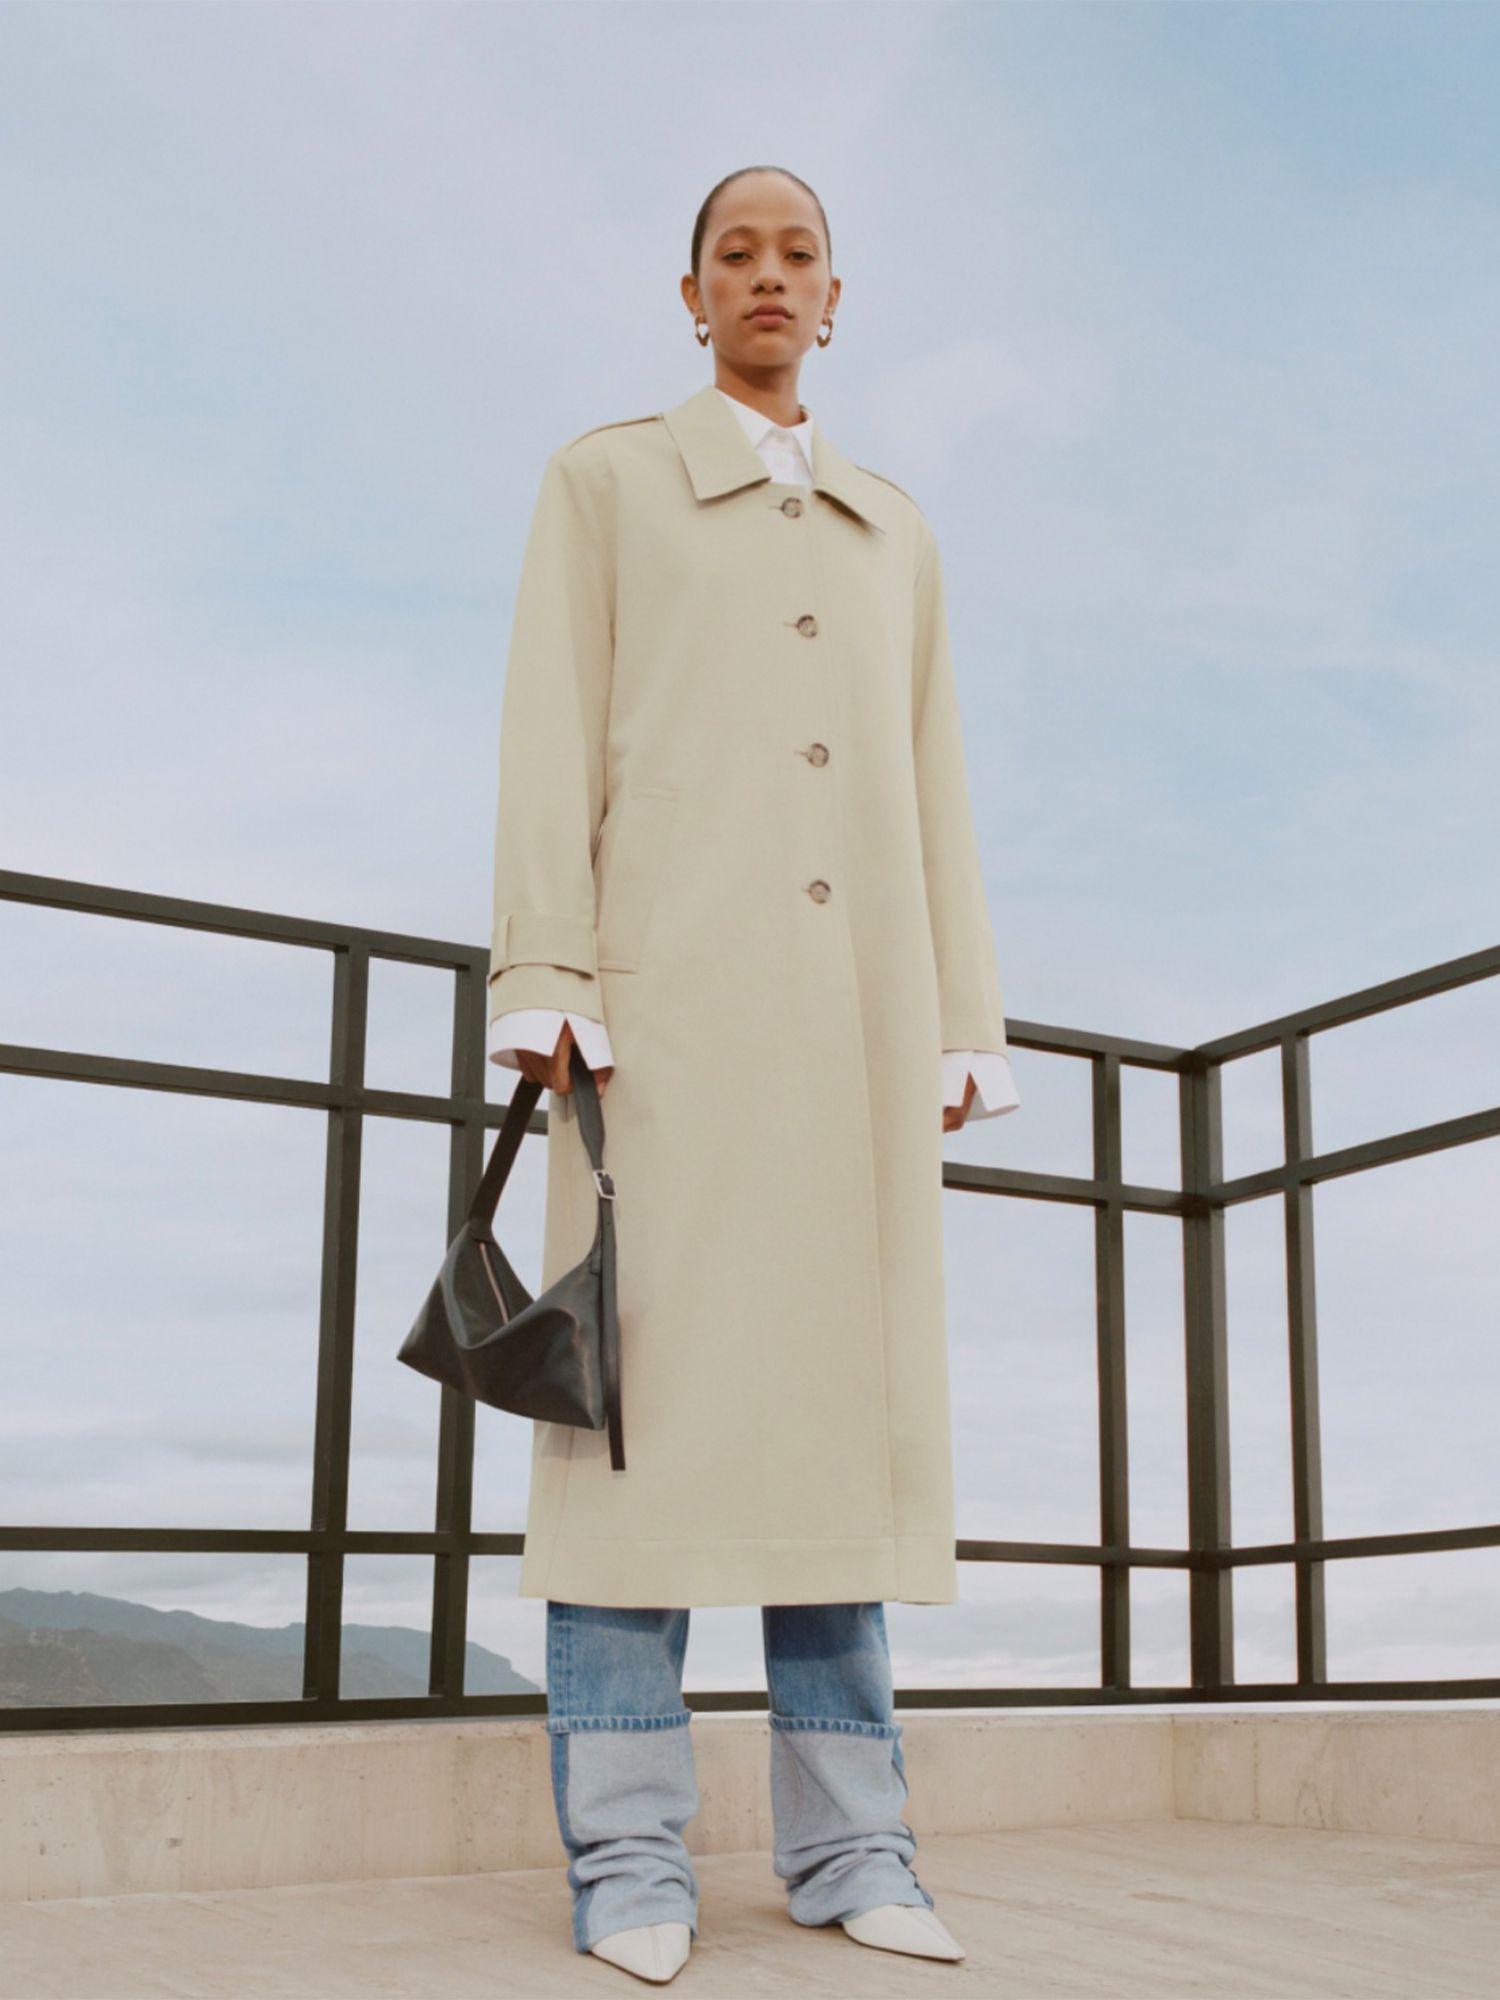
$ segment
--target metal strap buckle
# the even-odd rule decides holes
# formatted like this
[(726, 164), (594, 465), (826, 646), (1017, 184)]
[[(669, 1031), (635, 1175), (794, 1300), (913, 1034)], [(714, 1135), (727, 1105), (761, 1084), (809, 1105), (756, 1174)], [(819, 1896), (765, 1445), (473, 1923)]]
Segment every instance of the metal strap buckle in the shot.
[(596, 1188), (600, 1196), (612, 1200), (616, 1198), (616, 1191), (611, 1177), (607, 1169), (595, 1168), (592, 1171)]

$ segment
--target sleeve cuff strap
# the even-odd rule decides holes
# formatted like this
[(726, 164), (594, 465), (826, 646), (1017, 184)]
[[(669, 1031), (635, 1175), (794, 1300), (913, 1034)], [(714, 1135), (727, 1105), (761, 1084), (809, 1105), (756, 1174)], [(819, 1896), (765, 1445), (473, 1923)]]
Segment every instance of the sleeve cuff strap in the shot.
[(532, 911), (509, 911), (495, 933), (491, 950), (490, 979), (512, 965), (537, 963), (563, 967), (592, 977), (598, 974), (595, 933), (592, 922), (572, 916)]

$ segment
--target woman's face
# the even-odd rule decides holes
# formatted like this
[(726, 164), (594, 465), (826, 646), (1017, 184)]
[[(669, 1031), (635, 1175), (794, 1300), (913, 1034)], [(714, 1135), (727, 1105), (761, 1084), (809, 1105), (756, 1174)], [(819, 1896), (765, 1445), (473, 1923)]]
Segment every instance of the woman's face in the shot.
[(799, 185), (776, 173), (758, 173), (736, 179), (716, 197), (707, 220), (696, 283), (690, 273), (683, 281), (683, 294), (691, 310), (704, 316), (717, 356), (743, 375), (795, 365), (814, 342), (825, 312), (831, 313), (841, 287), (829, 272), (826, 246), (816, 203)]

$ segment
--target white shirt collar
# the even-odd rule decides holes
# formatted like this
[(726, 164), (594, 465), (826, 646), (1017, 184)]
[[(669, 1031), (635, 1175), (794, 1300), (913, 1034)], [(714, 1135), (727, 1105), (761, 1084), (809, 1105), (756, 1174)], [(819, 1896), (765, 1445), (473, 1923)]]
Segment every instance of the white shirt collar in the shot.
[(813, 418), (811, 413), (796, 426), (778, 426), (773, 419), (719, 388), (719, 392), (738, 416), (752, 445), (758, 448), (768, 432), (776, 430), (799, 445), (810, 472), (813, 465)]

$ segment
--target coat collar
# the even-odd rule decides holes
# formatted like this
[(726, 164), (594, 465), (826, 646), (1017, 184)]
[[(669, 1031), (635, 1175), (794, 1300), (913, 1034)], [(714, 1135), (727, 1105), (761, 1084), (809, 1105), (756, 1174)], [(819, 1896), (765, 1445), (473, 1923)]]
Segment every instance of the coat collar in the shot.
[[(698, 501), (708, 500), (771, 478), (740, 422), (711, 382), (661, 415), (681, 454)], [(813, 425), (813, 488), (836, 501), (872, 528), (883, 533), (883, 524), (870, 507), (866, 475), (831, 444), (820, 424)]]

